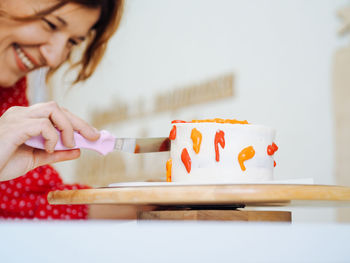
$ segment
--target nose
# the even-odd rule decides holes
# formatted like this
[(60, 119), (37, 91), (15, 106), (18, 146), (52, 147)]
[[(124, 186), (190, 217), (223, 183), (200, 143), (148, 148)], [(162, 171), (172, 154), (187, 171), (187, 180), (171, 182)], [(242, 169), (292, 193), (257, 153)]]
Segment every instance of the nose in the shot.
[(46, 43), (40, 46), (40, 50), (41, 54), (45, 60), (47, 65), (51, 68), (57, 68), (61, 63), (65, 61), (68, 55), (69, 51), (67, 47), (67, 41), (68, 41), (66, 37), (62, 35), (56, 34), (51, 37)]

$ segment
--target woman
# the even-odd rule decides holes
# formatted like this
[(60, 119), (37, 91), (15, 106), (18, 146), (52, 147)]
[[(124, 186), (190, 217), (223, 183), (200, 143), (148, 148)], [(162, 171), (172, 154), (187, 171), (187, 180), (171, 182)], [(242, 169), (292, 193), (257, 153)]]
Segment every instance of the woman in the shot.
[[(65, 62), (70, 62), (72, 67), (79, 69), (75, 83), (83, 81), (91, 76), (103, 56), (108, 41), (118, 27), (121, 17), (123, 4), (122, 0), (0, 0), (0, 116), (0, 159), (0, 192), (0, 217), (21, 218), (86, 218), (87, 210), (85, 206), (50, 206), (46, 200), (46, 196), (49, 191), (57, 189), (74, 189), (83, 187), (79, 185), (64, 185), (56, 171), (48, 164), (56, 162), (78, 158), (80, 154), (79, 150), (73, 150), (54, 152), (53, 150), (58, 139), (56, 129), (60, 130), (64, 145), (68, 147), (74, 147), (73, 131), (77, 131), (90, 140), (97, 140), (99, 136), (98, 131), (68, 111), (59, 107), (56, 103), (52, 102), (38, 104), (28, 107), (28, 101), (25, 94), (26, 90), (26, 74), (41, 67), (50, 67), (49, 76)], [(23, 144), (27, 139), (40, 134), (46, 139), (45, 150), (35, 150)], [(80, 60), (73, 62), (71, 58), (76, 46), (86, 46)]]

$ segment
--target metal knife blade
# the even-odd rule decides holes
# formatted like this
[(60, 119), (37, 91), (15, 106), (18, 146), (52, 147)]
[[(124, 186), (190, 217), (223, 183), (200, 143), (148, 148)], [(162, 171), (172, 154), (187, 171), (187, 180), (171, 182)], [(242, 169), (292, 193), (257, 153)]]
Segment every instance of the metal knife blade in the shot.
[(159, 137), (157, 138), (115, 138), (115, 144), (114, 149), (118, 151), (121, 151), (133, 153), (141, 153), (158, 152), (169, 151), (170, 149), (170, 141), (168, 137)]

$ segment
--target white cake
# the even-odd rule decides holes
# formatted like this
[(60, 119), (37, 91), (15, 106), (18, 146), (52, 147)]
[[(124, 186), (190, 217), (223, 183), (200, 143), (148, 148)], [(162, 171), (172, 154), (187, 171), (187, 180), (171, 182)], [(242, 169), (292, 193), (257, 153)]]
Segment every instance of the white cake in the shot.
[(170, 133), (171, 147), (170, 158), (167, 163), (167, 181), (178, 182), (219, 183), (227, 183), (268, 181), (273, 179), (273, 171), (276, 164), (273, 157), (278, 148), (274, 142), (275, 136), (275, 130), (271, 128), (258, 125), (249, 124), (245, 121), (215, 119), (211, 120), (195, 121), (190, 122), (174, 121), (172, 129)]

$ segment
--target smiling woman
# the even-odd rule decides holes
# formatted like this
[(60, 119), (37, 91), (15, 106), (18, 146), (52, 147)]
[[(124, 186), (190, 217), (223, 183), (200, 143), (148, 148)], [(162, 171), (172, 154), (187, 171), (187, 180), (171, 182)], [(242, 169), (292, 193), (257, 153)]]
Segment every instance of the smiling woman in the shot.
[[(89, 140), (95, 140), (99, 138), (99, 132), (94, 128), (67, 110), (60, 107), (54, 102), (48, 102), (30, 106), (26, 96), (26, 74), (41, 67), (48, 67), (51, 73), (58, 69), (64, 62), (71, 62), (71, 57), (75, 47), (83, 43), (85, 48), (79, 60), (71, 63), (71, 67), (78, 67), (78, 74), (74, 82), (84, 81), (92, 75), (104, 54), (109, 40), (118, 27), (122, 14), (123, 0), (1, 0), (0, 5), (0, 153), (0, 181), (5, 181), (0, 183), (0, 217), (43, 218), (85, 218), (87, 214), (86, 206), (78, 206), (73, 209), (71, 207), (53, 208), (46, 202), (46, 196), (49, 191), (56, 189), (72, 189), (83, 187), (78, 185), (65, 185), (55, 170), (47, 164), (79, 158), (80, 150), (72, 150), (55, 152), (54, 148), (58, 140), (57, 130), (60, 131), (63, 144), (69, 148), (75, 146), (73, 132), (76, 131)], [(45, 150), (37, 150), (24, 145), (25, 140), (41, 134), (45, 139)]]
[[(0, 4), (0, 65), (2, 69), (4, 65), (12, 66), (14, 71), (10, 75), (4, 74), (0, 74), (0, 85), (7, 86), (14, 84), (20, 77), (33, 70), (43, 66), (49, 66), (52, 72), (60, 65), (67, 60), (74, 46), (78, 45), (85, 40), (89, 42), (80, 60), (72, 66), (81, 67), (75, 82), (84, 80), (91, 76), (102, 58), (107, 47), (107, 43), (118, 27), (122, 16), (123, 4), (123, 0), (64, 0), (60, 1), (36, 0), (2, 0)], [(15, 49), (20, 55), (13, 55)], [(18, 64), (17, 69), (11, 64)]]

